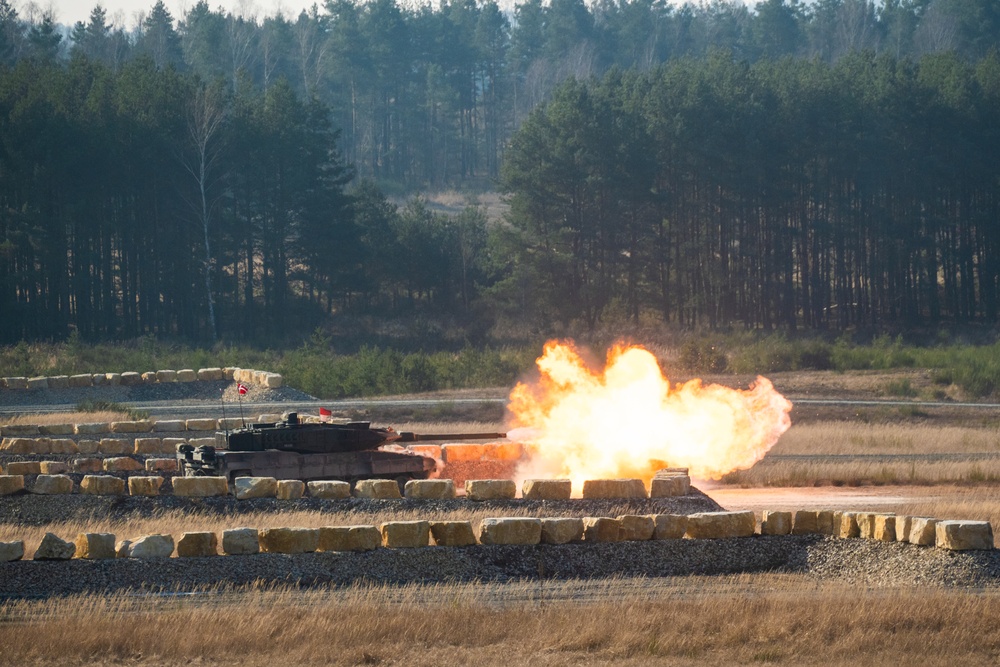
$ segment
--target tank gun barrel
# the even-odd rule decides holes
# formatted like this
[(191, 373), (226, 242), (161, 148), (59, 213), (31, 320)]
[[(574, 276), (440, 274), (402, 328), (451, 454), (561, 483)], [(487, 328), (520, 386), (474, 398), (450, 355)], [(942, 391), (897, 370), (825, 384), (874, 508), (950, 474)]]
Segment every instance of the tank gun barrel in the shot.
[(470, 440), (505, 439), (507, 435), (506, 433), (471, 433), (457, 434), (453, 433), (443, 434), (421, 434), (410, 432), (400, 432), (397, 442), (438, 441), (445, 440), (449, 441)]

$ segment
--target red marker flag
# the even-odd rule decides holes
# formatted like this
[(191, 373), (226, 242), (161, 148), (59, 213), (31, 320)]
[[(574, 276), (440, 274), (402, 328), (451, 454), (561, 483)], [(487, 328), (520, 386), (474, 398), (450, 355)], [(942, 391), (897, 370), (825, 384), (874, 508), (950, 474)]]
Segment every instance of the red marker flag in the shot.
[(321, 421), (326, 422), (331, 421), (332, 413), (329, 409), (322, 407), (319, 408), (319, 413)]
[(237, 387), (238, 393), (241, 396), (248, 394), (248, 390), (247, 386), (242, 383), (238, 383)]

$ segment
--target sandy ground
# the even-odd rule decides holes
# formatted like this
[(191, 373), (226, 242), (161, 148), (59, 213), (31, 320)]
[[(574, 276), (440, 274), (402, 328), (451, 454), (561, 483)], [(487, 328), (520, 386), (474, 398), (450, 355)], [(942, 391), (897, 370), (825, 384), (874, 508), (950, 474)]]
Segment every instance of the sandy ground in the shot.
[(887, 486), (877, 487), (787, 487), (767, 488), (734, 488), (707, 481), (694, 481), (693, 484), (722, 506), (730, 510), (789, 510), (834, 508), (838, 509), (894, 512), (914, 503), (946, 499), (959, 500), (966, 490), (954, 487)]

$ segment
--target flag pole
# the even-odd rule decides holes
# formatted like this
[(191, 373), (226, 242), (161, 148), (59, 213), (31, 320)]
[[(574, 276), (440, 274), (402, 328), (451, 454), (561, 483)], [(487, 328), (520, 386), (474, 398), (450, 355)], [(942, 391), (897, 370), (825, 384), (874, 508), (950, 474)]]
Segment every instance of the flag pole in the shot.
[(222, 410), (223, 422), (225, 426), (224, 428), (227, 438), (229, 434), (229, 429), (228, 422), (226, 417), (224, 395), (224, 389), (220, 389), (220, 401)]
[(245, 417), (244, 416), (242, 402), (242, 397), (248, 390), (246, 386), (239, 382), (237, 385), (237, 390), (240, 413), (241, 422), (244, 428), (246, 427)]

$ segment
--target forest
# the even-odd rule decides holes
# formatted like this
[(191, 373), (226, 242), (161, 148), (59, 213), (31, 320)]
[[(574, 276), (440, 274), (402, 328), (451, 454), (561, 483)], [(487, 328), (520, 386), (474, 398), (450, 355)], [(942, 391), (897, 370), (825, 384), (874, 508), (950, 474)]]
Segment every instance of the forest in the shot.
[[(499, 335), (572, 333), (622, 321), (692, 329), (839, 330), (996, 321), (1000, 291), (997, 238), (1000, 138), (1000, 6), (989, 0), (852, 0), (716, 2), (679, 5), (648, 1), (527, 0), (510, 10), (473, 0), (409, 9), (391, 0), (329, 0), (292, 18), (237, 16), (201, 1), (177, 19), (159, 2), (134, 26), (114, 25), (100, 5), (66, 33), (49, 12), (22, 14), (0, 0), (0, 344), (28, 340), (122, 340), (150, 334), (199, 342), (295, 343), (339, 316), (371, 323), (444, 321), (460, 340), (477, 344)], [(473, 199), (461, 215), (436, 214), (417, 193), (445, 188), (506, 194), (511, 210), (502, 220), (489, 220)]]

